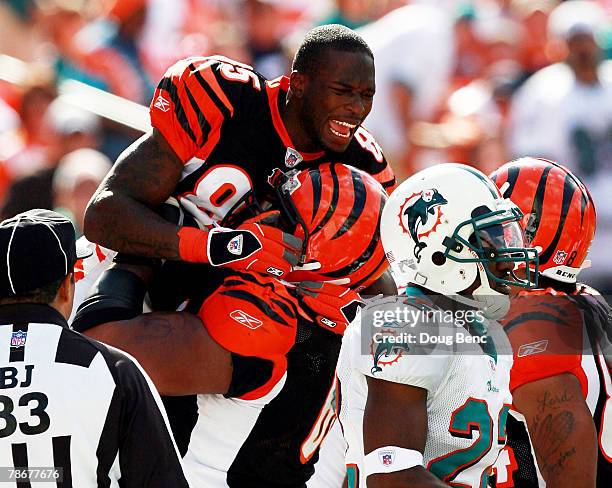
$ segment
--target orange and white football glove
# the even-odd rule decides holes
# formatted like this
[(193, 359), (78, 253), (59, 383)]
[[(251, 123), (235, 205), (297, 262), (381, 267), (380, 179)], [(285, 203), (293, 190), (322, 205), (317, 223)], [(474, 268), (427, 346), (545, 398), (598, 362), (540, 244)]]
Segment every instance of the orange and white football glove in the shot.
[[(278, 217), (278, 212), (266, 212), (246, 221), (235, 229), (220, 227), (215, 227), (208, 231), (199, 228), (183, 227), (178, 231), (179, 241), (179, 251), (181, 259), (188, 262), (208, 263), (214, 266), (221, 266), (244, 272), (258, 272), (280, 278), (289, 273), (298, 262), (302, 251), (302, 240), (267, 224)], [(193, 203), (182, 198), (182, 205), (189, 203), (189, 208), (191, 214), (199, 210), (193, 208)]]
[(303, 317), (314, 322), (318, 325), (337, 334), (342, 335), (349, 323), (354, 320), (359, 309), (364, 303), (358, 293), (346, 287), (326, 282), (318, 282), (304, 281), (297, 284), (295, 290)]

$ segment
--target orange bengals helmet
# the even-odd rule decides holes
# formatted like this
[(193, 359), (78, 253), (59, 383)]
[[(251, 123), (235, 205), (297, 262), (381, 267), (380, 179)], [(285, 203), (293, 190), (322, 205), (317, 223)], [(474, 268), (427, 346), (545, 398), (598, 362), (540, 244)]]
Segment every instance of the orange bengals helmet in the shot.
[(575, 283), (577, 276), (585, 261), (596, 227), (596, 215), (594, 203), (585, 185), (565, 167), (555, 162), (540, 158), (524, 157), (505, 164), (490, 175), (502, 193), (520, 208), (524, 215), (521, 222), (527, 242), (530, 246), (539, 248), (539, 272), (546, 277), (567, 283)]
[(375, 281), (386, 269), (388, 265), (380, 240), (379, 226), (382, 209), (387, 199), (387, 194), (381, 185), (370, 175), (353, 167), (342, 164), (327, 163), (316, 167), (285, 174), (275, 182), (284, 217), (289, 223), (288, 230), (305, 241), (301, 263), (318, 261), (322, 268), (314, 270), (295, 270), (285, 278), (289, 281), (331, 281), (345, 285), (355, 290), (361, 290)]

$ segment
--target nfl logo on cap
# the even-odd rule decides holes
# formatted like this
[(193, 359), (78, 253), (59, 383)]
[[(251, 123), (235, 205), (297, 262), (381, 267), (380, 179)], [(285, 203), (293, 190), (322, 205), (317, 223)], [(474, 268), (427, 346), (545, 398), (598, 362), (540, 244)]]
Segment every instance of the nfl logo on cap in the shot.
[(27, 332), (19, 330), (15, 332), (12, 332), (10, 346), (11, 348), (15, 348), (24, 347), (26, 343), (27, 337)]
[(558, 250), (554, 257), (553, 258), (554, 263), (560, 265), (562, 265), (565, 261), (568, 255), (568, 253), (563, 250)]

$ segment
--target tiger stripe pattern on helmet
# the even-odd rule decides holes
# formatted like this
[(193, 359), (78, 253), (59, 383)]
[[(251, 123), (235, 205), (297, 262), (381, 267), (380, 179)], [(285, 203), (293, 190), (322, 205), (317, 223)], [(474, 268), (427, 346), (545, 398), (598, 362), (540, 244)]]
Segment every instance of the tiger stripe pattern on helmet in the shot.
[(291, 199), (291, 205), (285, 205), (299, 214), (296, 220), (302, 224), (296, 226), (295, 233), (298, 237), (307, 239), (305, 262), (316, 261), (321, 262), (321, 269), (314, 271), (295, 271), (287, 279), (298, 281), (308, 280), (319, 281), (350, 280), (346, 285), (354, 289), (361, 289), (366, 287), (378, 278), (388, 266), (380, 240), (380, 220), (387, 195), (381, 185), (370, 175), (348, 165), (327, 163), (301, 172), (296, 176), (300, 185), (290, 193), (286, 193), (280, 198)]
[[(504, 164), (490, 176), (499, 188), (504, 188), (504, 197), (510, 199), (520, 208), (524, 215), (521, 222), (527, 242), (532, 246), (541, 248), (539, 255), (539, 268), (541, 273), (554, 279), (567, 282), (576, 282), (576, 276), (586, 257), (596, 229), (596, 214), (593, 201), (587, 189), (581, 181), (565, 167), (556, 162), (540, 158), (526, 157)], [(566, 267), (571, 271), (564, 271), (560, 269), (550, 270), (560, 266)]]

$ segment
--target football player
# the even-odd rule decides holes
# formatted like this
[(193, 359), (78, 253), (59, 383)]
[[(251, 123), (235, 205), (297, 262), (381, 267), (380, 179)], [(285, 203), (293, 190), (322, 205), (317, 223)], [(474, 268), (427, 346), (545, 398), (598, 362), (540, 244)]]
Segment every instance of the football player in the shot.
[[(170, 67), (159, 84), (150, 107), (152, 129), (123, 153), (92, 199), (86, 213), (84, 231), (89, 240), (124, 253), (200, 263), (283, 276), (296, 264), (296, 252), (301, 246), (300, 241), (267, 225), (242, 224), (233, 234), (222, 231), (208, 232), (210, 228), (243, 205), (245, 198), (255, 193), (260, 200), (276, 198), (268, 179), (277, 170), (312, 167), (324, 162), (344, 162), (372, 174), (386, 189), (394, 186), (394, 176), (375, 140), (361, 125), (371, 108), (375, 89), (373, 55), (366, 43), (350, 29), (337, 25), (326, 25), (314, 29), (307, 34), (295, 57), (290, 76), (268, 81), (247, 65), (222, 57), (194, 57), (182, 60)], [(208, 216), (206, 229), (181, 228), (160, 218), (152, 209), (165, 201), (172, 194)], [(236, 235), (242, 236), (243, 246), (233, 246), (229, 254), (225, 249)]]
[(381, 237), (396, 283), (404, 296), (370, 300), (344, 335), (337, 372), (340, 384), (340, 420), (348, 446), (346, 461), (349, 487), (372, 488), (406, 486), (433, 487), (453, 485), (476, 488), (486, 486), (489, 471), (505, 441), (505, 424), (511, 398), (508, 386), (512, 358), (506, 336), (495, 320), (506, 314), (509, 304), (509, 285), (534, 286), (529, 279), (518, 280), (511, 274), (516, 262), (533, 265), (537, 260), (536, 250), (524, 247), (517, 221), (521, 215), (517, 207), (502, 196), (491, 180), (477, 170), (464, 165), (442, 164), (423, 170), (404, 181), (391, 195), (384, 209), (381, 224)]
[(539, 249), (538, 289), (520, 292), (512, 298), (512, 309), (503, 322), (513, 348), (514, 356), (510, 385), (513, 396), (513, 409), (507, 423), (508, 443), (495, 465), (497, 488), (520, 487), (612, 487), (612, 426), (610, 402), (612, 383), (603, 352), (609, 344), (608, 335), (612, 329), (610, 308), (596, 290), (577, 281), (579, 271), (588, 265), (586, 258), (596, 227), (596, 213), (592, 198), (583, 183), (565, 167), (555, 162), (536, 158), (526, 157), (504, 164), (491, 175), (505, 197), (511, 199), (524, 213), (521, 223), (528, 243)]
[[(267, 80), (244, 64), (221, 57), (195, 57), (183, 60), (170, 67), (159, 84), (150, 106), (151, 130), (121, 155), (108, 177), (101, 185), (86, 212), (84, 232), (91, 241), (123, 253), (209, 264), (216, 268), (255, 272), (284, 277), (297, 265), (303, 242), (266, 224), (230, 222), (227, 217), (235, 214), (255, 194), (259, 200), (276, 200), (275, 190), (267, 180), (277, 171), (314, 167), (325, 162), (346, 162), (370, 173), (388, 189), (394, 185), (394, 176), (378, 144), (361, 125), (371, 108), (375, 87), (373, 56), (367, 44), (350, 29), (335, 25), (316, 28), (306, 35), (295, 57), (290, 76)], [(180, 227), (161, 218), (152, 210), (172, 194), (191, 210), (207, 216), (205, 228)]]
[(129, 352), (139, 358), (161, 392), (168, 395), (198, 394), (199, 415), (184, 461), (192, 486), (220, 487), (260, 486), (301, 487), (312, 474), (318, 448), (335, 419), (335, 369), (343, 331), (358, 307), (360, 297), (350, 288), (322, 281), (336, 279), (353, 288), (371, 285), (387, 267), (378, 229), (386, 194), (381, 185), (369, 174), (347, 166), (325, 164), (287, 176), (279, 176), (276, 182), (282, 212), (278, 224), (288, 231), (304, 238), (306, 261), (317, 261), (322, 265), (315, 271), (303, 270), (288, 276), (299, 283), (293, 284), (259, 273), (230, 273), (218, 278), (200, 268), (202, 289), (191, 291), (186, 313), (158, 313), (140, 315), (146, 285), (136, 276), (145, 277), (151, 270), (124, 264), (105, 273), (91, 296), (81, 307), (73, 326), (79, 330)]

